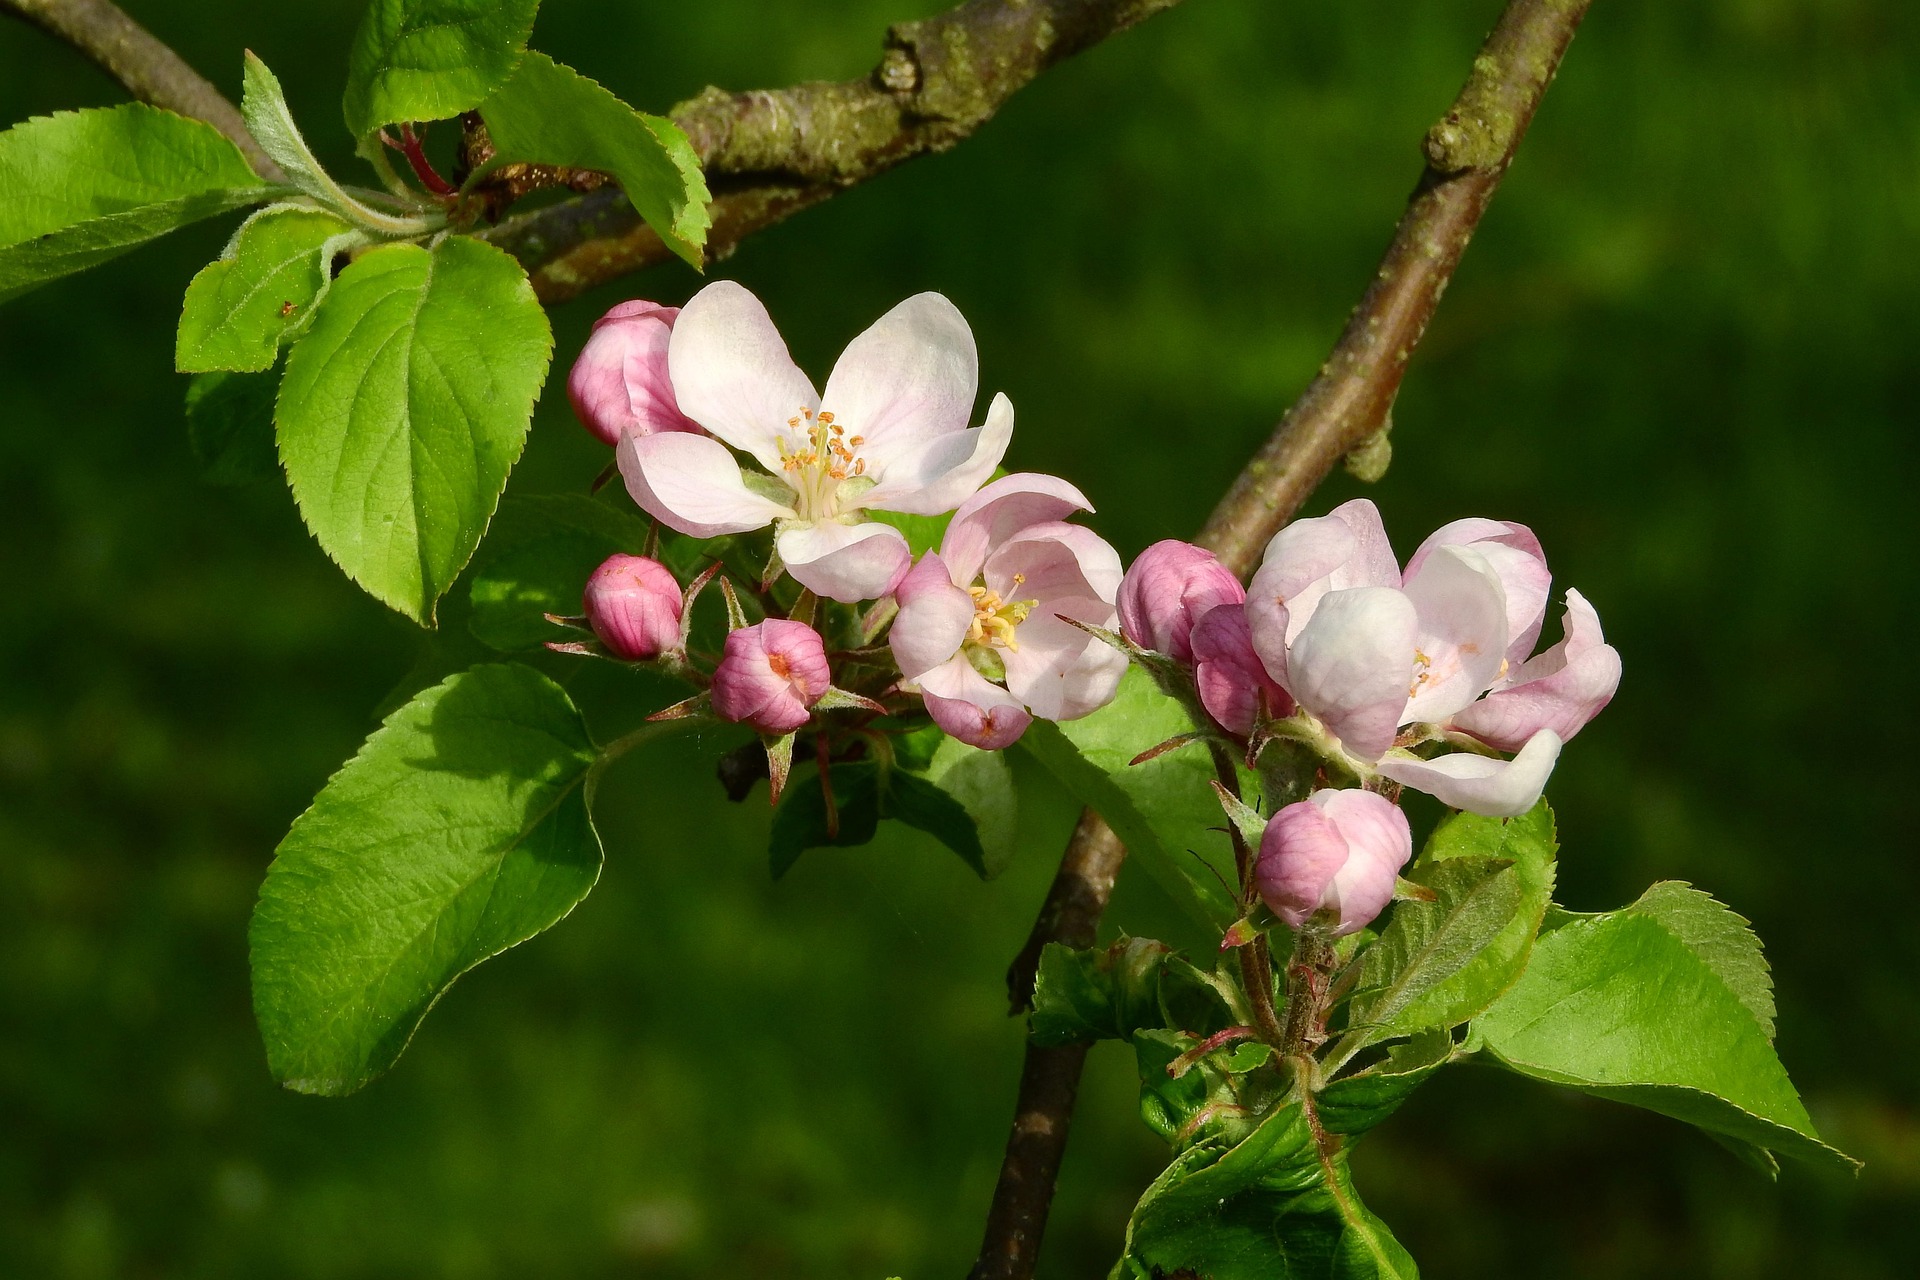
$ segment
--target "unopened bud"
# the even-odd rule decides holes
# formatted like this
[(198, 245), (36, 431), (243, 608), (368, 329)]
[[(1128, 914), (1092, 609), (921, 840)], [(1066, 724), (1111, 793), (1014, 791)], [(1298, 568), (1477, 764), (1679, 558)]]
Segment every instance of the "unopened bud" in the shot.
[(1402, 810), (1381, 796), (1363, 789), (1326, 790), (1277, 811), (1264, 830), (1255, 870), (1255, 882), (1263, 899), (1276, 916), (1297, 930), (1321, 912), (1336, 918), (1332, 931), (1335, 936), (1350, 934), (1368, 925), (1391, 902), (1398, 873), (1412, 856), (1411, 831)]
[(1192, 659), (1191, 634), (1196, 623), (1217, 605), (1242, 603), (1247, 597), (1243, 586), (1210, 551), (1176, 540), (1165, 540), (1147, 548), (1125, 573), (1117, 601), (1122, 631), (1134, 644), (1185, 662)]
[(807, 624), (785, 619), (771, 619), (730, 632), (710, 689), (714, 711), (725, 719), (748, 724), (764, 733), (780, 735), (794, 732), (809, 721), (812, 706), (830, 689), (831, 677), (822, 637)]
[(1281, 686), (1270, 677), (1253, 648), (1250, 629), (1243, 604), (1227, 604), (1209, 611), (1192, 630), (1191, 643), (1195, 683), (1201, 702), (1211, 717), (1225, 730), (1240, 737), (1249, 737), (1262, 719), (1278, 719), (1293, 713), (1293, 700)]
[(624, 661), (646, 661), (678, 645), (683, 605), (682, 588), (669, 570), (654, 559), (618, 553), (605, 560), (590, 577), (584, 590), (584, 611), (591, 629), (608, 651)]
[(680, 310), (643, 300), (633, 300), (616, 306), (598, 321), (567, 379), (568, 396), (580, 421), (603, 442), (616, 447), (624, 434), (648, 435), (668, 431), (699, 432), (699, 426), (680, 412), (668, 373), (668, 348), (671, 331)]

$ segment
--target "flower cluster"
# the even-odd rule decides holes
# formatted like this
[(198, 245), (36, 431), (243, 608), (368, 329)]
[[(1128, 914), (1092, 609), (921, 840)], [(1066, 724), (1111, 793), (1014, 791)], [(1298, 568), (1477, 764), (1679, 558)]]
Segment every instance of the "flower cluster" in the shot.
[(1321, 770), (1358, 786), (1324, 790), (1273, 815), (1262, 841), (1255, 880), (1270, 909), (1293, 925), (1326, 911), (1340, 933), (1360, 928), (1384, 907), (1412, 847), (1405, 819), (1379, 792), (1400, 785), (1424, 791), (1457, 808), (1502, 818), (1526, 812), (1538, 801), (1562, 747), (1610, 701), (1621, 677), (1620, 656), (1604, 642), (1597, 613), (1576, 590), (1566, 593), (1563, 641), (1534, 655), (1550, 601), (1550, 575), (1538, 539), (1523, 525), (1482, 519), (1457, 520), (1428, 537), (1402, 571), (1373, 503), (1360, 498), (1279, 531), (1245, 593), (1220, 563), (1199, 548), (1171, 541), (1149, 548), (1126, 574), (1119, 609), (1124, 637), (1197, 702), (1218, 730), (1246, 744), (1252, 758), (1277, 741), (1301, 744), (1317, 756)]
[[(603, 652), (626, 661), (660, 661), (693, 680), (704, 692), (664, 715), (699, 711), (756, 728), (779, 753), (823, 711), (847, 708), (898, 717), (915, 695), (945, 733), (979, 748), (1005, 748), (1037, 718), (1072, 721), (1110, 702), (1130, 659), (1141, 662), (1191, 708), (1205, 733), (1237, 742), (1255, 766), (1270, 749), (1336, 785), (1278, 811), (1264, 829), (1251, 880), (1274, 914), (1297, 927), (1315, 919), (1337, 934), (1359, 929), (1383, 909), (1412, 850), (1407, 821), (1391, 798), (1405, 785), (1477, 813), (1510, 817), (1534, 806), (1562, 747), (1613, 697), (1621, 666), (1586, 599), (1567, 592), (1563, 641), (1534, 655), (1548, 609), (1550, 577), (1538, 539), (1523, 525), (1479, 519), (1455, 521), (1429, 536), (1402, 570), (1372, 502), (1357, 500), (1280, 530), (1248, 587), (1204, 549), (1172, 540), (1149, 547), (1125, 573), (1113, 548), (1073, 518), (1092, 506), (1069, 482), (1029, 472), (992, 478), (1009, 445), (1014, 412), (1003, 394), (970, 426), (979, 370), (971, 330), (947, 298), (927, 292), (900, 303), (846, 347), (820, 394), (797, 367), (762, 304), (739, 284), (711, 283), (679, 310), (637, 300), (615, 308), (598, 323), (567, 384), (581, 421), (612, 447), (632, 499), (663, 526), (699, 540), (771, 529), (771, 559), (757, 593), (762, 620), (751, 624), (725, 577), (731, 630), (708, 671), (687, 654), (693, 598), (718, 565), (685, 591), (650, 557), (614, 556), (587, 583), (585, 620)], [(945, 517), (944, 534), (916, 558), (897, 517)], [(798, 584), (784, 598), (771, 591), (784, 574)], [(815, 627), (816, 605), (841, 623)]]
[[(970, 328), (946, 297), (925, 292), (896, 306), (846, 348), (820, 394), (795, 364), (764, 306), (740, 284), (710, 284), (678, 310), (636, 300), (614, 308), (597, 324), (568, 381), (570, 398), (584, 425), (612, 446), (633, 501), (664, 526), (697, 539), (773, 530), (774, 567), (816, 597), (844, 604), (887, 601), (898, 608), (888, 638), (902, 692), (918, 692), (932, 718), (953, 736), (983, 749), (1009, 746), (1036, 716), (1062, 721), (1087, 714), (1111, 700), (1127, 660), (1073, 623), (1110, 628), (1123, 569), (1114, 550), (1089, 530), (1066, 520), (1092, 506), (1076, 488), (1051, 476), (1014, 473), (988, 483), (1009, 446), (1014, 411), (1004, 394), (993, 397), (982, 426), (968, 425), (977, 391), (977, 356)], [(769, 619), (765, 641), (732, 635), (711, 680), (713, 712), (776, 734), (797, 730), (830, 682), (825, 643), (805, 621)], [(951, 517), (940, 546), (914, 560), (907, 538), (884, 515)], [(624, 633), (648, 628), (595, 620), (593, 629), (609, 652), (631, 661), (656, 657), (667, 647), (626, 644)], [(793, 681), (787, 692), (731, 696), (732, 685), (749, 666), (764, 680)], [(631, 576), (630, 557), (618, 557), (594, 577)]]

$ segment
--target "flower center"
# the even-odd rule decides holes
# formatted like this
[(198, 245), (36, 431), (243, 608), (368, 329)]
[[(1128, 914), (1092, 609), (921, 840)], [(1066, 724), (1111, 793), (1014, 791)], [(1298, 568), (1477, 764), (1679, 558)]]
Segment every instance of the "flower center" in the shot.
[(805, 407), (786, 424), (802, 436), (791, 449), (784, 438), (777, 443), (785, 478), (799, 497), (799, 513), (805, 519), (827, 519), (838, 515), (837, 493), (845, 480), (865, 475), (867, 462), (855, 452), (865, 439), (858, 435), (848, 437), (843, 426), (835, 422), (832, 411), (815, 412)]
[[(998, 646), (1014, 652), (1018, 651), (1017, 628), (1039, 604), (1035, 599), (1003, 601), (999, 594), (981, 584), (968, 588), (975, 605), (975, 614), (966, 637), (967, 643), (982, 646)], [(1015, 588), (1024, 583), (1024, 575), (1016, 574), (1012, 580)]]

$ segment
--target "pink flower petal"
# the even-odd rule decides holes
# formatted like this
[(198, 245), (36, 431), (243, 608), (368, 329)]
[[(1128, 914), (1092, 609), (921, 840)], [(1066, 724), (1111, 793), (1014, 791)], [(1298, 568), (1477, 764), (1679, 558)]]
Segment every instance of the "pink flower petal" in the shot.
[(894, 589), (900, 610), (889, 631), (889, 644), (903, 677), (914, 679), (951, 659), (963, 645), (975, 615), (975, 604), (970, 594), (953, 583), (939, 554), (927, 551)]
[(1535, 734), (1512, 760), (1500, 760), (1465, 752), (1449, 753), (1427, 761), (1407, 758), (1384, 758), (1377, 767), (1383, 776), (1434, 796), (1451, 807), (1493, 817), (1511, 817), (1527, 812), (1538, 802), (1563, 745), (1554, 731), (1544, 729)]
[(912, 556), (904, 535), (891, 526), (875, 522), (850, 525), (834, 521), (821, 521), (810, 524), (788, 524), (776, 534), (777, 550), (791, 577), (820, 596), (846, 603), (877, 599), (891, 592), (908, 571)]
[(1255, 866), (1255, 885), (1264, 902), (1280, 919), (1297, 930), (1325, 905), (1336, 874), (1348, 859), (1348, 845), (1335, 824), (1319, 806), (1307, 800), (1285, 806), (1272, 816), (1264, 830)]
[(1092, 511), (1092, 506), (1077, 488), (1058, 478), (1035, 473), (1014, 473), (989, 483), (958, 508), (944, 536), (940, 552), (956, 582), (970, 584), (979, 577), (990, 550), (1029, 525), (1059, 521), (1076, 511)]
[(1408, 576), (1404, 590), (1418, 612), (1417, 649), (1403, 722), (1441, 723), (1476, 699), (1491, 686), (1505, 665), (1507, 606), (1499, 578), (1479, 551), (1455, 545), (1435, 548), (1416, 572)]
[(1264, 701), (1266, 715), (1274, 719), (1292, 714), (1294, 700), (1267, 673), (1253, 649), (1244, 605), (1223, 604), (1205, 613), (1192, 631), (1191, 646), (1196, 686), (1203, 706), (1221, 727), (1243, 738), (1252, 732)]
[(1503, 751), (1516, 750), (1539, 730), (1551, 730), (1563, 741), (1571, 739), (1610, 702), (1618, 686), (1622, 670), (1620, 655), (1604, 641), (1597, 613), (1579, 592), (1568, 590), (1563, 624), (1565, 639), (1512, 672), (1506, 685), (1453, 716), (1451, 725)]
[(1392, 899), (1399, 873), (1413, 854), (1411, 830), (1403, 810), (1378, 794), (1356, 789), (1318, 791), (1309, 799), (1325, 813), (1347, 844), (1348, 859), (1334, 875), (1327, 905), (1337, 908), (1340, 914), (1335, 936), (1353, 933), (1373, 922)]
[(1403, 718), (1419, 616), (1405, 593), (1391, 587), (1373, 586), (1331, 591), (1320, 602), (1314, 616), (1288, 650), (1286, 687), (1299, 704), (1320, 718), (1350, 752), (1364, 760), (1378, 759), (1391, 745)]
[(1112, 701), (1127, 667), (1127, 657), (1106, 643), (1058, 619), (1060, 614), (1087, 621), (1090, 614), (1112, 618), (1112, 607), (1095, 598), (1048, 598), (1017, 630), (1019, 649), (1001, 651), (1008, 690), (1039, 718), (1055, 721), (1077, 720)]
[(571, 370), (567, 382), (569, 400), (580, 422), (608, 445), (617, 445), (621, 436), (630, 432), (649, 434), (659, 431), (700, 431), (699, 426), (679, 411), (668, 372), (667, 355), (671, 330), (679, 311), (641, 299), (617, 305), (598, 321)]
[(681, 309), (669, 347), (669, 369), (679, 410), (725, 442), (753, 456), (770, 472), (780, 473), (779, 442), (797, 440), (803, 433), (787, 426), (789, 419), (818, 407), (819, 401), (808, 378), (793, 363), (785, 343), (759, 300), (738, 283), (722, 280), (706, 286)]
[(622, 438), (615, 455), (631, 496), (641, 508), (678, 532), (703, 538), (754, 530), (795, 514), (792, 510), (745, 487), (740, 467), (726, 446), (708, 436), (681, 432), (669, 432), (643, 436), (630, 434)]
[(1014, 744), (1030, 724), (1033, 717), (1008, 692), (986, 680), (964, 658), (957, 657), (919, 677), (923, 699), (933, 720), (949, 735), (977, 748), (995, 751)]
[(1116, 601), (1123, 633), (1134, 643), (1186, 663), (1193, 658), (1191, 636), (1198, 620), (1216, 607), (1244, 602), (1247, 593), (1236, 577), (1209, 551), (1189, 543), (1169, 539), (1149, 546), (1128, 568)]

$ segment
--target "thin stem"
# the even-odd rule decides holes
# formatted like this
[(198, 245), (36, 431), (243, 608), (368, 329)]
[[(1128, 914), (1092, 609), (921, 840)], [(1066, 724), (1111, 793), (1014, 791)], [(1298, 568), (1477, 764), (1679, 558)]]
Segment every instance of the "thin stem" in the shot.
[(9, 11), (68, 42), (104, 69), (141, 101), (210, 123), (237, 145), (260, 176), (272, 182), (285, 182), (286, 175), (253, 138), (236, 107), (176, 53), (108, 0), (0, 0), (0, 10)]
[[(1262, 548), (1339, 461), (1383, 429), (1409, 360), (1590, 4), (1590, 0), (1509, 0), (1453, 106), (1426, 138), (1427, 163), (1380, 266), (1325, 365), (1227, 492), (1197, 539), (1242, 578), (1251, 572)], [(971, 1280), (1031, 1280), (1065, 1140), (1074, 1087), (1061, 1073), (1078, 1073), (1082, 1060), (1030, 1045), (1010, 1141)], [(1125, 851), (1091, 809), (1084, 814), (1026, 944), (1008, 975), (1017, 1011), (1024, 1006), (1040, 950), (1066, 926), (1090, 943)], [(1036, 1151), (1028, 1133), (1052, 1135), (1052, 1145)]]

